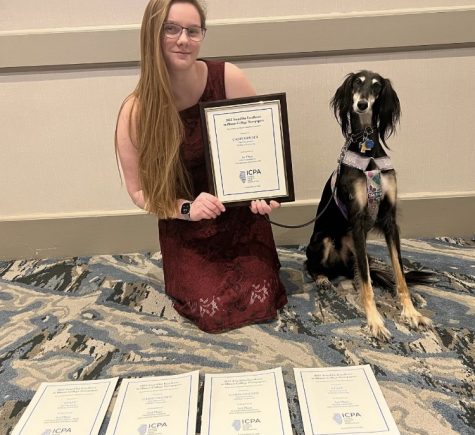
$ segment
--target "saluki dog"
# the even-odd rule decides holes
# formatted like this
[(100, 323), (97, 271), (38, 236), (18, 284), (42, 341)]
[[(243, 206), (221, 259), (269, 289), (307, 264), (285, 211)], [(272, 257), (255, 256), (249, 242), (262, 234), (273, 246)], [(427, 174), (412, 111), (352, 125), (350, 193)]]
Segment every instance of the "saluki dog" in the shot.
[[(371, 279), (390, 285), (395, 283), (402, 309), (402, 318), (414, 328), (430, 327), (431, 321), (416, 310), (412, 302), (402, 265), (399, 230), (396, 215), (397, 184), (395, 171), (385, 151), (388, 147), (386, 141), (396, 129), (401, 113), (399, 99), (389, 80), (374, 72), (365, 70), (348, 74), (330, 102), (346, 141), (340, 156), (338, 166), (325, 186), (319, 206), (312, 236), (306, 250), (307, 260), (307, 269), (319, 286), (326, 287), (331, 286), (330, 279), (340, 275), (354, 276), (356, 285), (360, 292), (369, 328), (373, 336), (380, 339), (389, 339), (391, 335), (376, 307)], [(369, 231), (374, 229), (384, 234), (395, 277), (372, 266), (367, 253), (366, 239)], [(417, 272), (412, 277), (417, 282)]]

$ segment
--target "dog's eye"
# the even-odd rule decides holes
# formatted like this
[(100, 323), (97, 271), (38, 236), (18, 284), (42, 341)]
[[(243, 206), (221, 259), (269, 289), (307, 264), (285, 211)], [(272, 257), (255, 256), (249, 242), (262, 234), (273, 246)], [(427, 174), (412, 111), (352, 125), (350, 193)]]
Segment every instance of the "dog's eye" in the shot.
[(372, 84), (372, 88), (376, 91), (379, 91), (381, 88), (381, 84), (378, 82), (376, 82)]
[(362, 85), (363, 82), (362, 81), (360, 78), (356, 78), (355, 82), (353, 82), (357, 85)]

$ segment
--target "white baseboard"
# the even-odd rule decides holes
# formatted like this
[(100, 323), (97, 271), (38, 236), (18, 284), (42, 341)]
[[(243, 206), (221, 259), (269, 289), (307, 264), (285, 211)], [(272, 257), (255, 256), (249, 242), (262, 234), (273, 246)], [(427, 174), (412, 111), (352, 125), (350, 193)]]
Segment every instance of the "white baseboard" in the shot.
[[(49, 258), (154, 251), (159, 249), (157, 224), (156, 218), (140, 213), (126, 213), (90, 216), (63, 216), (43, 218), (16, 219), (0, 221), (0, 259), (6, 260), (25, 258)], [(402, 237), (406, 238), (448, 236), (473, 237), (475, 233), (475, 195), (446, 197), (431, 197), (403, 198), (399, 200), (399, 222)], [(295, 225), (310, 221), (315, 216), (317, 204), (310, 201), (303, 201), (285, 205), (272, 213), (272, 221), (284, 224)], [(277, 245), (299, 245), (307, 243), (313, 230), (313, 223), (305, 228), (289, 229), (272, 226)]]

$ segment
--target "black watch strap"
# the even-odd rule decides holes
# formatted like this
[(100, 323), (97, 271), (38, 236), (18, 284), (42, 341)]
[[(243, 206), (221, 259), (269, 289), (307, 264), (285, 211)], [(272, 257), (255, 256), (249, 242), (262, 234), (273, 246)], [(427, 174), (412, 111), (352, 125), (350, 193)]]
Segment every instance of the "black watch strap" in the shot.
[(183, 202), (180, 209), (180, 213), (183, 217), (184, 219), (189, 220), (190, 220), (190, 216), (191, 206), (192, 202), (186, 201), (187, 202)]

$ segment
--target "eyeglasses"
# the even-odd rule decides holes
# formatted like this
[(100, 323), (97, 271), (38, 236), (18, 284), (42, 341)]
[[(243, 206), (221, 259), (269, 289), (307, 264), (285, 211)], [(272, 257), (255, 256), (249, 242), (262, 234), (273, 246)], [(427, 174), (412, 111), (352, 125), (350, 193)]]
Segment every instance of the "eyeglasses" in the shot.
[(207, 29), (198, 26), (184, 27), (178, 24), (166, 22), (163, 27), (163, 31), (166, 37), (176, 39), (180, 37), (184, 30), (186, 30), (187, 37), (192, 41), (199, 42), (203, 40)]

